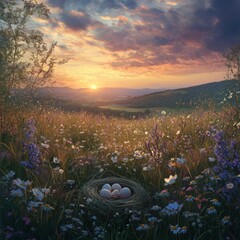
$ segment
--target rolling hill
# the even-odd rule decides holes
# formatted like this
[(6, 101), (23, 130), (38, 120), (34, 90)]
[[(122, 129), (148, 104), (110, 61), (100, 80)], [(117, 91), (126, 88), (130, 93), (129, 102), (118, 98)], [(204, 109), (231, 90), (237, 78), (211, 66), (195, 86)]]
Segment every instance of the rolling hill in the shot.
[(49, 96), (53, 97), (57, 99), (61, 99), (82, 102), (80, 103), (90, 102), (94, 102), (101, 101), (105, 102), (112, 101), (116, 101), (130, 98), (134, 97), (149, 94), (158, 91), (162, 91), (165, 89), (149, 89), (147, 88), (143, 89), (139, 89), (117, 88), (100, 88), (95, 90), (87, 88), (71, 89), (73, 88), (65, 87), (54, 87), (50, 88), (46, 87), (44, 88), (40, 88), (38, 91), (38, 97), (49, 97)]
[(157, 92), (120, 101), (115, 103), (125, 107), (140, 108), (166, 107), (169, 108), (184, 107), (191, 107), (205, 102), (207, 104), (211, 102), (219, 103), (226, 99), (226, 101), (231, 99), (230, 93), (233, 91), (240, 91), (240, 82), (237, 80), (224, 80), (224, 81), (209, 83), (201, 85), (190, 87), (173, 90), (168, 90), (160, 92)]

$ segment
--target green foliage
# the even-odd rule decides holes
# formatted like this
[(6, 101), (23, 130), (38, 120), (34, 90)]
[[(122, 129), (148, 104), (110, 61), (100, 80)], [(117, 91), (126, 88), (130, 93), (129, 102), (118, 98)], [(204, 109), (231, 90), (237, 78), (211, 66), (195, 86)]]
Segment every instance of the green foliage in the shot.
[(0, 80), (0, 93), (4, 101), (7, 101), (15, 89), (22, 88), (32, 93), (36, 88), (50, 83), (53, 73), (55, 65), (58, 64), (64, 63), (64, 61), (58, 61), (53, 55), (54, 49), (56, 46), (56, 42), (53, 42), (50, 47), (48, 47), (42, 32), (34, 29), (34, 18), (41, 18), (45, 20), (49, 18), (49, 9), (42, 3), (38, 3), (32, 0), (23, 0), (19, 1), (13, 0), (10, 1), (6, 0), (2, 0), (0, 6), (0, 73), (1, 71)]
[(240, 44), (238, 44), (230, 49), (224, 56), (226, 60), (226, 65), (228, 70), (227, 73), (227, 79), (233, 79), (240, 80)]

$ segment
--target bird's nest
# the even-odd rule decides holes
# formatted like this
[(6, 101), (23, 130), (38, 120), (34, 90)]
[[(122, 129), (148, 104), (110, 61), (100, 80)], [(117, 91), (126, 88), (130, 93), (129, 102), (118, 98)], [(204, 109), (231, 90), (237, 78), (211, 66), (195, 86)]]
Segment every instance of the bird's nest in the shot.
[[(140, 210), (144, 208), (149, 199), (149, 198), (144, 188), (138, 183), (132, 180), (126, 178), (118, 177), (105, 177), (107, 178), (94, 179), (86, 183), (83, 187), (83, 193), (85, 197), (93, 200), (89, 204), (91, 208), (92, 208), (96, 211), (103, 213), (108, 214), (112, 212), (117, 212), (121, 210), (127, 209), (135, 209)], [(115, 183), (119, 183), (123, 187), (128, 187), (131, 191), (132, 195), (127, 199), (113, 199), (115, 198), (108, 199), (102, 198), (99, 194), (102, 186), (107, 183), (111, 185)]]

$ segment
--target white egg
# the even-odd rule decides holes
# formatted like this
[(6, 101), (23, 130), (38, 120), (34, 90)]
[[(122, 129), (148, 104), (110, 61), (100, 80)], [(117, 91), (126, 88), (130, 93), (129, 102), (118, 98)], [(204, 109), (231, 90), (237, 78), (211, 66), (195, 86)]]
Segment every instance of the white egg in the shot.
[(119, 198), (120, 196), (120, 191), (117, 189), (112, 192), (112, 197), (115, 198)]
[(110, 191), (106, 189), (102, 189), (100, 192), (100, 196), (106, 199), (110, 199), (112, 196), (111, 192)]
[(112, 191), (112, 186), (111, 188), (110, 184), (106, 183), (108, 184), (104, 184), (102, 187), (102, 189), (106, 189), (110, 191)]
[(122, 188), (120, 184), (116, 183), (112, 185), (112, 190), (114, 191), (115, 190), (119, 190), (119, 192)]
[(131, 190), (127, 187), (125, 187), (121, 189), (120, 192), (120, 198), (122, 199), (126, 199), (130, 197), (131, 195)]

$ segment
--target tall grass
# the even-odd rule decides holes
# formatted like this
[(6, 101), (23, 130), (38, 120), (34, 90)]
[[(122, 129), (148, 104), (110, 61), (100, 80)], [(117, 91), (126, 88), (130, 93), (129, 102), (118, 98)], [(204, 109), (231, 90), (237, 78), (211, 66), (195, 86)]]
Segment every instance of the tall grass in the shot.
[[(222, 193), (226, 184), (232, 184), (231, 179), (219, 179), (218, 173), (213, 171), (219, 160), (214, 152), (217, 143), (213, 137), (222, 129), (226, 140), (236, 140), (235, 148), (238, 152), (240, 135), (240, 119), (239, 112), (233, 108), (226, 108), (217, 112), (213, 110), (205, 111), (199, 110), (190, 114), (165, 115), (143, 119), (127, 119), (92, 115), (86, 112), (76, 113), (67, 113), (52, 109), (31, 110), (22, 112), (16, 111), (8, 114), (8, 126), (1, 135), (0, 152), (0, 161), (1, 219), (0, 223), (1, 235), (3, 239), (131, 239), (211, 239), (237, 239), (240, 233), (239, 210), (238, 206), (239, 198), (236, 194), (230, 200), (225, 198)], [(109, 171), (137, 181), (145, 188), (151, 197), (149, 204), (145, 211), (139, 211), (132, 209), (126, 209), (109, 216), (105, 219), (100, 213), (91, 211), (91, 199), (86, 199), (81, 193), (82, 186), (93, 177)], [(24, 151), (24, 142), (26, 138), (26, 124), (29, 119), (33, 120), (36, 128), (34, 137), (41, 154), (41, 163), (34, 167), (41, 171), (23, 166), (22, 161), (29, 161), (30, 156), (29, 152)], [(177, 179), (171, 184), (167, 185), (164, 179), (177, 174)], [(240, 173), (240, 169), (230, 173), (235, 177)], [(239, 191), (239, 183), (234, 183), (234, 191)], [(238, 154), (235, 160), (239, 161)], [(234, 160), (228, 159), (229, 163)]]

